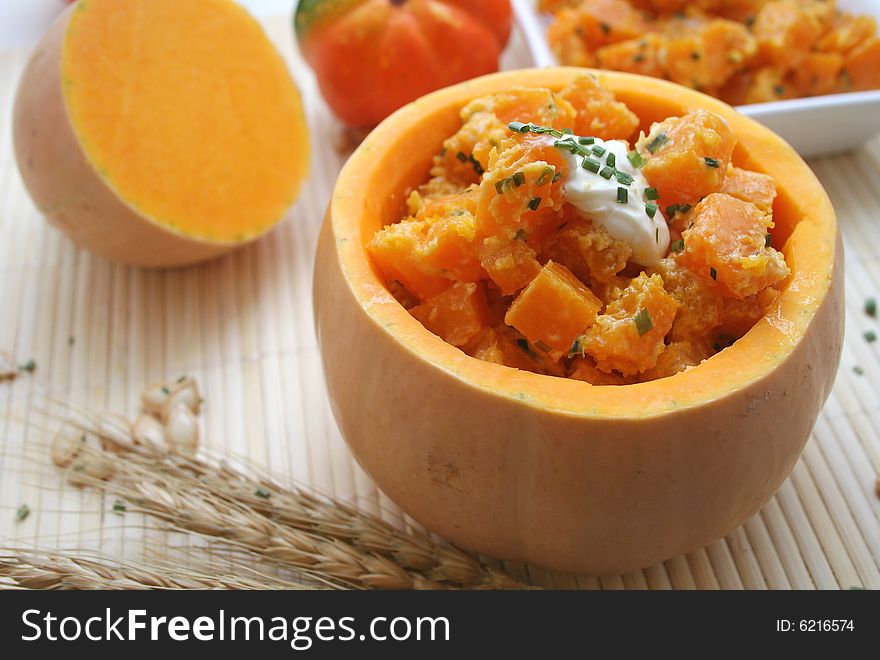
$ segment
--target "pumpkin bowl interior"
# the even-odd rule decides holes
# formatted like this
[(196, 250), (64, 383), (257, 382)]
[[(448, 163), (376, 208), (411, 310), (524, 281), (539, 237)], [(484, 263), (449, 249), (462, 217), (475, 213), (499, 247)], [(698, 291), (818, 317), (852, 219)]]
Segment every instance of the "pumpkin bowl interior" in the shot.
[(738, 342), (698, 366), (669, 378), (625, 386), (599, 386), (521, 371), (471, 358), (422, 327), (388, 292), (365, 247), (377, 229), (402, 217), (407, 191), (426, 180), (433, 155), (461, 123), (457, 112), (470, 99), (518, 85), (559, 89), (585, 70), (561, 67), (494, 74), (436, 92), (398, 111), (379, 126), (356, 151), (339, 176), (319, 243), (313, 288), (317, 330), (333, 412), (355, 457), (389, 496), (424, 526), (470, 549), (502, 558), (535, 562), (556, 569), (595, 574), (633, 570), (704, 545), (732, 530), (765, 503), (794, 466), (834, 379), (842, 345), (842, 249), (831, 202), (810, 169), (782, 139), (719, 101), (666, 82), (623, 73), (602, 72), (606, 85), (640, 117), (643, 131), (653, 122), (700, 107), (724, 116), (738, 139), (733, 164), (774, 176), (780, 192), (774, 206), (773, 244), (780, 247), (792, 271), (766, 315)]

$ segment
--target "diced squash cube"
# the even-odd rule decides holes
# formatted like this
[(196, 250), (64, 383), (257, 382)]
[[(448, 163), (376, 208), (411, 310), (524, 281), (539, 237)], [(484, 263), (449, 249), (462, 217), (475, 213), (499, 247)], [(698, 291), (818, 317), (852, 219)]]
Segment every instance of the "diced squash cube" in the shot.
[(505, 317), (505, 322), (519, 331), (537, 347), (548, 352), (552, 350), (566, 355), (576, 338), (585, 332), (595, 321), (603, 303), (565, 267), (550, 261), (513, 302)]
[(732, 21), (722, 20), (712, 20), (696, 29), (675, 37), (667, 38), (663, 53), (663, 59), (669, 78), (675, 82), (700, 90), (714, 89), (722, 85), (757, 53), (757, 42), (745, 26)]
[(810, 96), (826, 94), (836, 91), (840, 84), (840, 76), (844, 63), (844, 56), (838, 53), (831, 53), (815, 52), (807, 55), (801, 64), (790, 73), (789, 77), (790, 83), (794, 88), (794, 92), (799, 96)]
[(535, 252), (524, 240), (516, 239), (509, 239), (495, 236), (484, 239), (480, 244), (478, 252), (482, 266), (491, 279), (500, 288), (502, 295), (511, 295), (517, 292), (527, 285), (537, 276), (541, 269), (540, 265), (535, 256)]
[(459, 347), (466, 345), (485, 327), (488, 317), (488, 311), (481, 283), (467, 283), (459, 282), (454, 284), (445, 291), (428, 299), (418, 306), (411, 309), (410, 313), (429, 330), (451, 345)]
[(691, 271), (681, 264), (677, 255), (669, 255), (652, 271), (660, 275), (665, 289), (677, 303), (677, 311), (669, 336), (672, 342), (687, 341), (695, 341), (708, 335), (719, 322), (723, 303), (723, 299), (711, 283), (706, 283), (703, 279), (695, 277)]
[(593, 47), (582, 37), (581, 18), (579, 13), (574, 7), (564, 7), (556, 15), (548, 30), (548, 39), (551, 49), (559, 62), (563, 62), (570, 66), (591, 67), (595, 65), (595, 59), (593, 53)]
[(506, 326), (492, 328), (486, 328), (467, 346), (467, 352), (472, 356), (482, 360), (540, 374), (559, 376), (565, 376), (565, 372), (558, 363), (542, 351), (534, 347), (519, 333), (515, 330)]
[(762, 210), (770, 211), (777, 193), (774, 179), (768, 175), (731, 166), (727, 171), (719, 191), (745, 201), (750, 202)]
[(664, 70), (661, 64), (661, 49), (665, 42), (661, 35), (653, 33), (648, 33), (636, 38), (630, 39), (605, 46), (596, 51), (595, 55), (599, 68), (628, 72), (655, 77), (664, 77)]
[(607, 373), (598, 369), (594, 361), (588, 356), (576, 357), (572, 362), (568, 377), (595, 385), (623, 385), (635, 382), (635, 378), (625, 377), (620, 374), (615, 372)]
[(745, 298), (787, 277), (789, 270), (782, 255), (767, 244), (768, 231), (773, 225), (772, 216), (752, 204), (723, 193), (716, 193), (708, 196), (695, 207), (691, 216), (691, 226), (683, 232), (684, 250), (681, 256), (682, 263), (704, 280), (713, 282), (725, 297)]
[(745, 335), (765, 314), (767, 309), (778, 297), (778, 291), (772, 287), (768, 287), (755, 294), (742, 299), (725, 299), (716, 332), (738, 339)]
[(852, 50), (846, 57), (845, 68), (851, 90), (858, 91), (874, 89), (880, 89), (880, 38), (871, 38)]
[(865, 15), (842, 14), (835, 17), (832, 28), (819, 39), (816, 47), (821, 51), (845, 54), (875, 35), (877, 28), (876, 20), (872, 17)]
[(705, 343), (694, 343), (686, 341), (678, 341), (669, 344), (660, 354), (654, 367), (641, 374), (641, 381), (647, 381), (672, 376), (683, 371), (687, 368), (697, 366), (705, 359), (711, 356), (711, 352), (707, 348)]
[(562, 264), (579, 278), (592, 284), (612, 282), (617, 273), (623, 270), (632, 254), (632, 249), (628, 243), (615, 239), (599, 224), (583, 218), (575, 213), (568, 212), (565, 217), (569, 219), (565, 226), (552, 234), (544, 243), (542, 256)]
[(583, 0), (574, 9), (561, 12), (572, 11), (576, 33), (594, 50), (599, 47), (612, 43), (629, 39), (636, 37), (647, 31), (648, 27), (641, 13), (637, 10), (626, 0)]
[(599, 369), (607, 373), (616, 371), (625, 376), (635, 375), (655, 366), (658, 357), (665, 347), (664, 338), (672, 326), (677, 306), (675, 300), (664, 290), (663, 281), (659, 275), (648, 276), (643, 273), (634, 278), (617, 299), (608, 304), (605, 311), (580, 341), (582, 349), (594, 359)]
[(598, 137), (605, 140), (616, 139), (628, 139), (638, 127), (639, 121), (637, 116), (624, 104), (616, 100), (612, 92), (601, 85), (601, 80), (589, 75), (582, 75), (560, 91), (560, 96), (577, 108), (577, 116), (572, 128), (577, 135)]
[(638, 150), (647, 161), (642, 170), (651, 185), (657, 189), (664, 205), (693, 203), (706, 195), (719, 189), (728, 167), (736, 140), (725, 120), (716, 114), (701, 110), (692, 111), (681, 117), (672, 117), (653, 125), (649, 134), (640, 138), (637, 144)]
[(763, 5), (756, 15), (752, 30), (758, 41), (759, 55), (764, 64), (784, 70), (794, 68), (802, 62), (820, 35), (822, 28), (821, 23), (796, 0), (774, 0)]

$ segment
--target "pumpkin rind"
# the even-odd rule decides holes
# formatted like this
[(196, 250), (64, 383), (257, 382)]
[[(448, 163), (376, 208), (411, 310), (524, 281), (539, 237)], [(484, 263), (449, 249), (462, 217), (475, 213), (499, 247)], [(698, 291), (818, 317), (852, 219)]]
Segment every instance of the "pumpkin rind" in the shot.
[(427, 528), (464, 547), (499, 558), (531, 562), (566, 571), (594, 574), (631, 571), (703, 546), (733, 530), (765, 503), (793, 468), (834, 380), (842, 343), (842, 249), (832, 206), (814, 175), (792, 149), (766, 129), (707, 96), (657, 80), (609, 72), (603, 74), (612, 91), (640, 117), (643, 129), (668, 116), (701, 107), (724, 116), (739, 141), (733, 165), (773, 175), (778, 184), (774, 241), (784, 253), (793, 273), (766, 314), (740, 341), (695, 368), (654, 382), (607, 387), (525, 372), (471, 358), (427, 330), (388, 293), (364, 247), (377, 228), (400, 217), (406, 189), (423, 181), (442, 138), (456, 130), (459, 110), (469, 99), (519, 85), (561, 89), (584, 70), (560, 68), (491, 75), (432, 94), (401, 110), (373, 131), (341, 173), (320, 237), (315, 267), (314, 298), (317, 334), (334, 415), (356, 459), (390, 498)]

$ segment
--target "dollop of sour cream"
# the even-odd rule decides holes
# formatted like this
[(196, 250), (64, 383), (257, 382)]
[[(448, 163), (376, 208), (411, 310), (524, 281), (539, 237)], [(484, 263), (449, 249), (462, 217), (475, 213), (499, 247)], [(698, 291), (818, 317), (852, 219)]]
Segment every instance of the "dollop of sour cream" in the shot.
[[(629, 148), (625, 141), (594, 138), (592, 144), (582, 147), (591, 152), (588, 158), (600, 164), (600, 172), (606, 167), (608, 154), (613, 154), (614, 169), (627, 175), (632, 181), (626, 185), (614, 173), (608, 178), (583, 166), (584, 157), (564, 148), (559, 149), (568, 162), (568, 173), (563, 182), (564, 198), (585, 217), (597, 222), (614, 238), (629, 244), (633, 252), (631, 260), (640, 265), (649, 267), (657, 265), (667, 252), (670, 240), (669, 230), (664, 215), (655, 202), (651, 205), (656, 209), (652, 218), (649, 212), (651, 200), (647, 198), (646, 191), (650, 186), (641, 171), (632, 165), (628, 157)], [(579, 136), (566, 136), (566, 139), (580, 143)], [(559, 140), (545, 136), (551, 143), (558, 144)], [(598, 146), (599, 156), (591, 149)], [(622, 187), (626, 193), (619, 192)]]

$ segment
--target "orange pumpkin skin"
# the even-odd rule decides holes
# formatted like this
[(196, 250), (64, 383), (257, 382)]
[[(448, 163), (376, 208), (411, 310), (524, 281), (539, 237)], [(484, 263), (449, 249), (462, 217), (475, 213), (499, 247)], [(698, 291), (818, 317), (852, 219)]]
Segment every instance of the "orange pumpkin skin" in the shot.
[(510, 35), (512, 14), (508, 0), (307, 0), (300, 0), (295, 17), (295, 29), (303, 55), (315, 72), (323, 96), (334, 113), (352, 126), (373, 126), (403, 105), (431, 91), (497, 70), (499, 57)]
[(772, 496), (795, 464), (833, 382), (839, 360), (843, 329), (843, 254), (833, 209), (819, 182), (795, 152), (771, 132), (710, 97), (654, 79), (614, 72), (602, 73), (613, 92), (640, 117), (643, 131), (654, 121), (700, 107), (724, 116), (739, 141), (733, 165), (773, 175), (778, 185), (774, 231), (793, 273), (764, 317), (738, 342), (693, 369), (653, 382), (608, 387), (525, 372), (471, 358), (427, 330), (390, 295), (364, 247), (378, 228), (401, 217), (407, 189), (423, 181), (442, 139), (459, 127), (458, 110), (470, 99), (519, 85), (560, 89), (584, 70), (559, 68), (492, 75), (441, 91), (398, 111), (367, 138), (342, 171), (319, 239), (314, 284), (316, 327), (332, 407), (342, 433), (359, 463), (391, 499), (427, 528), (468, 549), (504, 559), (532, 562), (560, 570), (588, 574), (625, 573), (703, 546), (737, 528)]

